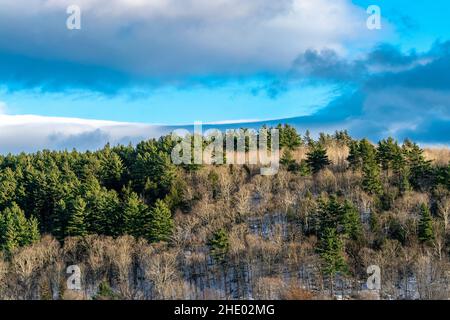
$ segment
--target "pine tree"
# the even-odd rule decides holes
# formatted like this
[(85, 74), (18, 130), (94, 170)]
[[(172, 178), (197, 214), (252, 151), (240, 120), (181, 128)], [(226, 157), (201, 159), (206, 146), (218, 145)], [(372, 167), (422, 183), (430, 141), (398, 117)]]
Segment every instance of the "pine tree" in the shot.
[(323, 234), (326, 229), (334, 229), (340, 234), (353, 240), (358, 240), (362, 235), (362, 226), (359, 213), (353, 204), (349, 200), (342, 201), (338, 199), (334, 194), (328, 200), (324, 199), (319, 199), (319, 207), (318, 218), (320, 222), (319, 234)]
[(158, 199), (162, 199), (169, 193), (175, 178), (175, 171), (174, 166), (171, 162), (170, 155), (166, 154), (159, 150), (156, 142), (152, 140), (138, 144), (136, 161), (133, 165), (131, 174), (135, 190), (140, 194), (145, 195), (148, 204)]
[(116, 190), (109, 190), (104, 187), (101, 187), (99, 182), (96, 177), (89, 176), (84, 184), (82, 189), (86, 205), (85, 223), (88, 232), (111, 236), (115, 237), (121, 235), (123, 230), (122, 208), (120, 204), (120, 200)]
[(380, 224), (380, 220), (376, 213), (373, 211), (371, 211), (370, 214), (369, 220), (369, 224), (371, 232), (375, 234), (380, 232), (381, 230)]
[(449, 190), (450, 190), (450, 161), (449, 164), (446, 166), (442, 166), (444, 167), (437, 168), (436, 180), (437, 184), (440, 184), (444, 186)]
[(149, 238), (152, 242), (167, 241), (172, 234), (174, 225), (170, 210), (163, 200), (157, 200), (154, 206), (150, 212), (149, 230), (148, 233)]
[(319, 222), (318, 225), (319, 227), (317, 231), (320, 236), (328, 229), (337, 229), (339, 224), (340, 219), (342, 216), (342, 208), (336, 196), (332, 195), (329, 199), (319, 199), (318, 213), (317, 218)]
[(354, 170), (359, 170), (362, 166), (362, 158), (361, 156), (359, 142), (357, 141), (351, 141), (349, 145), (349, 155), (347, 158), (348, 163), (349, 161), (349, 166)]
[(340, 131), (335, 131), (333, 138), (340, 146), (348, 146), (351, 144), (352, 140), (347, 130), (344, 130)]
[(327, 134), (321, 132), (320, 134), (319, 132), (319, 136), (318, 143), (323, 147), (325, 147), (330, 146), (333, 140), (333, 137), (331, 135)]
[(392, 168), (392, 165), (394, 158), (398, 152), (399, 151), (399, 147), (397, 141), (396, 141), (391, 137), (387, 138), (389, 139), (381, 140), (378, 144), (377, 157), (382, 167), (382, 169), (386, 171), (386, 175), (389, 176), (389, 169)]
[(295, 171), (299, 173), (302, 176), (308, 176), (312, 174), (311, 169), (309, 165), (306, 160), (307, 159), (302, 159), (298, 165), (296, 162), (296, 169)]
[(381, 194), (382, 190), (382, 187), (380, 179), (380, 174), (378, 166), (375, 162), (367, 162), (364, 164), (363, 171), (363, 178), (362, 185), (364, 190), (370, 194)]
[(0, 171), (0, 210), (2, 210), (9, 206), (14, 200), (15, 202), (16, 195), (17, 181), (15, 177), (14, 173), (9, 167)]
[[(86, 202), (86, 210), (84, 222), (88, 231), (99, 234), (106, 234), (106, 218), (104, 215), (103, 205), (104, 203), (104, 191), (101, 186), (99, 181), (95, 176), (89, 175), (84, 183), (82, 187), (82, 193)], [(111, 222), (119, 222), (111, 216), (110, 216)]]
[(0, 248), (10, 251), (18, 247), (28, 245), (38, 240), (40, 236), (37, 220), (33, 217), (27, 219), (23, 210), (15, 203), (0, 213)]
[(380, 169), (376, 160), (376, 151), (374, 147), (370, 143), (367, 139), (363, 139), (360, 143), (360, 152), (363, 162), (363, 177), (362, 186), (365, 191), (371, 194), (380, 194), (382, 191), (382, 186), (380, 176)]
[(363, 164), (368, 161), (376, 161), (377, 157), (377, 151), (370, 141), (366, 139), (362, 139), (359, 143), (359, 156), (360, 154), (362, 164)]
[(93, 300), (118, 300), (122, 297), (116, 293), (114, 291), (111, 287), (107, 280), (103, 280), (99, 285), (97, 293), (93, 296)]
[(40, 239), (40, 235), (38, 222), (36, 218), (31, 216), (28, 220), (27, 232), (26, 234), (24, 243), (27, 245), (35, 242), (39, 240)]
[(209, 241), (209, 245), (211, 249), (211, 252), (213, 256), (217, 261), (222, 262), (223, 262), (227, 253), (229, 249), (229, 241), (228, 236), (226, 231), (222, 228), (217, 231), (213, 234), (213, 236)]
[(317, 143), (312, 146), (310, 151), (307, 154), (307, 160), (306, 160), (311, 169), (313, 173), (317, 173), (328, 165), (330, 164), (330, 162), (327, 155), (326, 149), (325, 149), (319, 144)]
[(416, 144), (414, 143), (409, 145), (406, 149), (407, 159), (410, 169), (410, 182), (414, 189), (418, 190), (426, 186), (427, 181), (430, 175), (430, 161), (425, 160), (425, 156), (423, 154), (424, 151)]
[(149, 212), (148, 207), (141, 201), (136, 193), (132, 192), (125, 198), (122, 210), (123, 214), (123, 233), (131, 235), (135, 237), (140, 237), (145, 236), (145, 223), (148, 218)]
[(310, 147), (314, 145), (314, 141), (311, 137), (310, 131), (308, 130), (307, 129), (304, 136), (304, 140), (306, 144), (306, 145)]
[(276, 127), (279, 131), (280, 147), (282, 148), (286, 148), (289, 150), (293, 150), (301, 146), (302, 144), (302, 140), (300, 136), (297, 132), (295, 128), (287, 124), (284, 125), (284, 128), (281, 124)]
[(422, 204), (420, 208), (421, 214), (421, 218), (419, 222), (418, 229), (418, 237), (421, 242), (426, 244), (430, 244), (434, 238), (433, 223), (430, 211), (427, 205), (426, 204)]
[(52, 233), (59, 241), (63, 241), (66, 235), (66, 229), (68, 217), (67, 205), (63, 199), (60, 199), (55, 205), (55, 207), (53, 211), (53, 222), (54, 228), (52, 232)]
[(406, 161), (405, 155), (403, 149), (397, 146), (394, 153), (392, 161), (392, 166), (395, 177), (394, 183), (399, 189), (402, 194), (410, 189), (410, 181), (409, 183), (410, 175), (410, 171)]
[(343, 229), (344, 234), (349, 237), (353, 240), (357, 240), (361, 238), (362, 234), (362, 227), (360, 215), (357, 209), (350, 201), (346, 200), (342, 207), (342, 213), (343, 211), (341, 222)]
[(67, 225), (66, 232), (68, 236), (83, 236), (87, 235), (87, 230), (85, 221), (86, 209), (86, 203), (81, 197), (77, 197), (72, 201), (68, 220)]
[(108, 144), (104, 149), (100, 155), (100, 172), (101, 180), (104, 186), (111, 189), (120, 190), (121, 185), (121, 181), (124, 170), (122, 159), (113, 151), (109, 148)]
[(122, 226), (123, 220), (121, 206), (121, 202), (118, 193), (114, 190), (110, 190), (102, 189), (96, 202), (96, 206), (100, 212), (96, 216), (98, 220), (98, 229), (97, 233), (103, 234), (116, 237), (122, 234), (123, 224)]
[(348, 266), (345, 260), (343, 248), (343, 242), (339, 237), (335, 229), (331, 228), (327, 228), (322, 235), (320, 241), (320, 245), (318, 251), (322, 261), (322, 265), (321, 269), (324, 274), (330, 277), (331, 283), (331, 289), (333, 292), (333, 285), (335, 276), (340, 273), (346, 274), (348, 271)]
[(292, 152), (288, 149), (284, 151), (282, 156), (280, 160), (280, 163), (285, 166), (287, 167), (295, 161), (293, 158)]
[(10, 251), (19, 246), (18, 235), (15, 229), (15, 225), (12, 221), (12, 217), (8, 216), (4, 211), (0, 217), (0, 245), (2, 250)]
[(284, 166), (285, 166), (288, 171), (293, 172), (297, 172), (301, 171), (301, 165), (297, 163), (293, 157), (292, 152), (288, 149), (286, 149), (283, 153), (283, 155), (280, 160), (280, 163)]

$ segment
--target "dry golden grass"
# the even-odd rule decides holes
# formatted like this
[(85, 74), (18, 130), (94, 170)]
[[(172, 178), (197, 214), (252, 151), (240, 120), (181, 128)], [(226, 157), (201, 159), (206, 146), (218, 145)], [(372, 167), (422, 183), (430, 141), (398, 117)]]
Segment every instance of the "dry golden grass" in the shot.
[(380, 300), (380, 295), (378, 292), (374, 291), (365, 290), (356, 294), (353, 298), (353, 299), (360, 300)]
[[(343, 146), (336, 144), (330, 145), (332, 146), (327, 147), (327, 154), (331, 162), (336, 165), (341, 164), (346, 161), (347, 158), (349, 153), (349, 149), (347, 146)], [(307, 158), (307, 154), (309, 150), (308, 146), (303, 146), (299, 148), (292, 152), (294, 159), (300, 162), (302, 160)]]
[(86, 295), (82, 292), (81, 291), (65, 290), (62, 297), (63, 300), (85, 300), (87, 299)]
[(441, 147), (443, 148), (428, 148), (424, 149), (424, 155), (427, 160), (431, 160), (432, 161), (438, 165), (445, 165), (449, 163), (450, 161), (450, 148), (446, 147)]
[(283, 300), (312, 300), (317, 299), (317, 298), (316, 294), (299, 286), (298, 284), (292, 283), (286, 288), (281, 292), (281, 297), (279, 297)]
[[(439, 148), (424, 148), (424, 154), (425, 158), (432, 161), (438, 165), (447, 165), (450, 161), (450, 148), (445, 147)], [(349, 154), (349, 148), (344, 145), (340, 145), (336, 143), (326, 148), (329, 159), (334, 165), (344, 165)], [(252, 152), (248, 152), (244, 154), (238, 152), (234, 153), (234, 163), (241, 164), (245, 163), (254, 164), (260, 164), (260, 154), (257, 150)], [(307, 158), (307, 154), (309, 150), (308, 146), (303, 146), (296, 149), (291, 152), (294, 159), (298, 162)], [(279, 152), (280, 158), (284, 155), (284, 149)], [(207, 164), (210, 160), (210, 157), (205, 156)], [(228, 159), (227, 163), (232, 163), (232, 160)], [(268, 155), (270, 159), (270, 154), (268, 154)], [(241, 159), (239, 163), (238, 159)], [(253, 159), (253, 161), (249, 160)]]

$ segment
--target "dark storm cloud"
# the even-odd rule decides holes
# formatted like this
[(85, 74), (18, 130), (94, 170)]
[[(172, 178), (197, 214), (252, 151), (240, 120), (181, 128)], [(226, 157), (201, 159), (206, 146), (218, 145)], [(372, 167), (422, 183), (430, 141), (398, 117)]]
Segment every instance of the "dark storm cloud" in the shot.
[(298, 57), (293, 67), (293, 74), (315, 81), (337, 84), (342, 90), (339, 96), (312, 116), (291, 119), (297, 126), (305, 128), (327, 124), (331, 128), (345, 128), (357, 137), (368, 137), (375, 140), (391, 135), (400, 139), (411, 137), (420, 142), (450, 144), (450, 42), (436, 42), (429, 51), (420, 54), (413, 51), (405, 53), (398, 48), (388, 44), (379, 45), (363, 59), (350, 61), (342, 58), (333, 50), (315, 51), (308, 51)]

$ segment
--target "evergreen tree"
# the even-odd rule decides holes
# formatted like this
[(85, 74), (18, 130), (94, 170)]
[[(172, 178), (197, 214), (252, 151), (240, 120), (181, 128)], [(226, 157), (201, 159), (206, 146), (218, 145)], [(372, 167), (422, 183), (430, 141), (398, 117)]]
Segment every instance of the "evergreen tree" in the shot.
[(311, 169), (313, 173), (317, 173), (318, 172), (330, 164), (330, 162), (328, 158), (326, 150), (319, 144), (315, 144), (307, 154), (307, 160), (306, 160)]
[(10, 251), (19, 246), (19, 235), (16, 229), (16, 224), (14, 220), (14, 215), (11, 213), (10, 208), (8, 208), (0, 214), (0, 245), (2, 250)]
[(86, 207), (86, 203), (81, 197), (77, 197), (71, 202), (71, 206), (67, 225), (66, 232), (68, 236), (83, 236), (87, 235), (87, 230), (85, 222)]
[(426, 204), (422, 204), (420, 208), (421, 214), (421, 218), (419, 222), (418, 229), (418, 236), (419, 240), (423, 243), (430, 244), (434, 238), (433, 223), (430, 211), (427, 205)]
[(149, 238), (152, 242), (167, 241), (172, 234), (174, 225), (170, 210), (163, 200), (157, 200), (154, 206), (150, 212), (149, 230), (148, 234)]
[(213, 234), (213, 236), (209, 241), (209, 245), (211, 249), (211, 252), (214, 258), (220, 262), (223, 262), (227, 253), (228, 253), (229, 247), (229, 241), (228, 236), (226, 231), (222, 228), (217, 231)]
[(177, 141), (173, 139), (172, 135), (166, 135), (159, 138), (157, 143), (158, 147), (158, 149), (167, 154), (171, 154), (171, 153), (177, 142)]
[(343, 214), (342, 215), (341, 224), (343, 228), (343, 233), (353, 240), (359, 240), (362, 236), (362, 227), (360, 215), (356, 207), (347, 199), (342, 206), (342, 210)]
[(295, 163), (295, 159), (293, 159), (293, 157), (292, 152), (288, 149), (284, 151), (282, 156), (280, 160), (280, 163), (284, 166), (288, 167), (293, 163)]
[(317, 216), (318, 222), (316, 225), (318, 225), (318, 232), (319, 236), (323, 234), (327, 229), (337, 229), (342, 216), (342, 208), (336, 196), (332, 195), (329, 199), (322, 199), (324, 198), (319, 199), (318, 214)]
[(430, 168), (430, 161), (425, 160), (425, 156), (423, 155), (423, 151), (417, 144), (413, 143), (406, 147), (405, 150), (407, 156), (407, 160), (410, 168), (410, 182), (414, 189), (418, 190), (422, 188), (427, 186), (427, 183), (431, 175)]
[(102, 281), (99, 285), (97, 293), (93, 296), (93, 300), (117, 300), (121, 299), (120, 295), (114, 292), (114, 291), (111, 287), (107, 281)]
[(360, 143), (360, 152), (363, 162), (363, 177), (362, 186), (365, 191), (371, 194), (380, 194), (382, 191), (382, 186), (380, 178), (380, 169), (376, 160), (376, 151), (374, 147), (370, 143), (367, 139), (363, 139)]
[(362, 168), (362, 159), (360, 150), (360, 146), (358, 141), (351, 141), (349, 145), (349, 155), (347, 159), (349, 163), (350, 168), (354, 169), (352, 170), (357, 170)]
[(281, 124), (276, 127), (279, 131), (279, 139), (280, 147), (282, 148), (286, 148), (289, 150), (293, 150), (301, 146), (302, 144), (302, 140), (300, 136), (297, 132), (295, 128), (287, 124), (284, 125), (284, 128)]
[(311, 137), (310, 132), (309, 130), (306, 130), (304, 138), (304, 140), (306, 144), (306, 145), (310, 147), (314, 145), (314, 141)]
[[(98, 197), (95, 201), (95, 208), (99, 208), (97, 214), (93, 215), (97, 222), (97, 228), (90, 226), (91, 230), (97, 230), (97, 233), (116, 237), (122, 234), (123, 228), (123, 213), (121, 209), (121, 204), (118, 193), (114, 190), (110, 190), (102, 189)], [(92, 212), (96, 212), (91, 208), (89, 215), (90, 217)]]
[(40, 239), (40, 235), (38, 222), (36, 218), (31, 216), (28, 220), (26, 234), (24, 237), (24, 245), (32, 244)]
[(377, 157), (379, 162), (380, 162), (382, 169), (386, 171), (386, 175), (389, 176), (389, 169), (392, 168), (392, 164), (396, 155), (400, 152), (399, 147), (397, 141), (396, 141), (391, 137), (387, 138), (389, 139), (381, 140), (378, 144)]
[(309, 165), (305, 159), (302, 159), (298, 165), (296, 162), (295, 171), (296, 172), (297, 172), (302, 176), (308, 176), (312, 174), (311, 169)]
[(450, 161), (448, 165), (443, 167), (437, 168), (436, 179), (436, 183), (445, 186), (449, 191), (450, 189)]
[(342, 273), (345, 274), (348, 272), (348, 266), (345, 260), (342, 240), (339, 237), (335, 229), (331, 228), (326, 228), (320, 240), (320, 244), (318, 250), (320, 256), (322, 261), (322, 272), (326, 275), (330, 277), (331, 283), (331, 289), (333, 290), (334, 277), (338, 274)]
[(330, 146), (332, 144), (333, 138), (331, 135), (327, 134), (321, 132), (320, 134), (319, 132), (319, 137), (318, 142), (321, 146), (325, 148), (326, 147)]
[(378, 233), (381, 231), (380, 224), (380, 220), (376, 213), (373, 211), (370, 212), (369, 223), (370, 229), (372, 233)]
[(40, 236), (39, 233), (38, 224), (36, 219), (32, 217), (29, 219), (26, 218), (23, 210), (14, 202), (12, 205), (0, 213), (0, 248), (10, 251), (18, 247), (28, 245), (38, 240)]
[(147, 203), (151, 203), (157, 199), (162, 199), (169, 193), (175, 178), (175, 171), (174, 166), (171, 162), (170, 155), (159, 150), (156, 142), (152, 140), (138, 144), (137, 149), (137, 157), (132, 169), (132, 178), (134, 183), (135, 191), (146, 196)]
[(124, 170), (122, 159), (113, 151), (109, 148), (108, 144), (100, 154), (100, 172), (101, 180), (104, 186), (111, 189), (120, 190), (122, 181), (122, 177)]
[(53, 211), (53, 222), (54, 228), (52, 232), (52, 233), (59, 241), (63, 241), (66, 235), (66, 229), (68, 217), (67, 205), (63, 199), (60, 199), (55, 205), (55, 207)]
[[(168, 240), (173, 228), (171, 212), (200, 198), (195, 191), (183, 203), (183, 193), (187, 188), (178, 181), (184, 177), (170, 162), (170, 153), (175, 142), (169, 135), (160, 139), (141, 142), (135, 149), (132, 145), (111, 148), (108, 144), (103, 150), (94, 152), (60, 151), (41, 151), (30, 154), (0, 156), (0, 247), (9, 250), (31, 243), (39, 238), (39, 232), (53, 234), (60, 242), (69, 235), (101, 234), (116, 237), (125, 233), (155, 241)], [(318, 172), (330, 163), (324, 147), (330, 143), (348, 144), (350, 151), (348, 159), (351, 168), (363, 171), (362, 186), (366, 192), (375, 196), (372, 200), (382, 204), (377, 207), (388, 212), (400, 194), (412, 188), (431, 193), (433, 207), (421, 210), (421, 219), (417, 230), (420, 241), (427, 243), (433, 240), (433, 220), (430, 213), (438, 210), (433, 191), (442, 185), (450, 189), (450, 165), (433, 164), (425, 159), (424, 152), (418, 145), (406, 140), (401, 148), (392, 138), (379, 141), (377, 150), (368, 140), (353, 141), (346, 132), (337, 132), (332, 136), (322, 133), (317, 144), (306, 132), (305, 139), (310, 147), (307, 159), (299, 163), (294, 160), (291, 151), (303, 143), (293, 126), (280, 126), (281, 144), (285, 148), (281, 162), (287, 170), (304, 175)], [(362, 231), (358, 210), (350, 203), (331, 195), (330, 199), (319, 201), (318, 210), (315, 202), (309, 207), (305, 224), (308, 231), (315, 231), (321, 240), (329, 228), (333, 229), (343, 239), (359, 240)], [(392, 218), (380, 220), (371, 230), (382, 238), (387, 233), (391, 238), (406, 242), (410, 227), (394, 214)], [(214, 195), (219, 195), (220, 177), (217, 170), (211, 170), (209, 177)], [(192, 181), (203, 181), (203, 175), (192, 174)], [(386, 179), (379, 179), (383, 169)], [(294, 208), (295, 214), (304, 209)], [(375, 221), (377, 216), (372, 212), (371, 217)], [(190, 183), (191, 179), (186, 179), (185, 184)]]
[(13, 171), (10, 167), (0, 171), (0, 210), (2, 210), (9, 206), (13, 202), (16, 200), (16, 194), (17, 182)]
[(123, 232), (127, 234), (132, 235), (136, 237), (140, 237), (145, 236), (145, 224), (149, 214), (147, 206), (141, 201), (136, 193), (132, 192), (128, 195), (127, 195), (124, 201), (122, 212), (123, 212), (123, 224), (124, 228)]
[(293, 157), (292, 152), (288, 149), (283, 152), (283, 156), (281, 157), (280, 162), (283, 166), (285, 166), (288, 171), (293, 172), (297, 172), (301, 171), (301, 165), (297, 163)]
[[(99, 181), (94, 175), (89, 175), (86, 180), (82, 187), (82, 193), (86, 202), (85, 215), (84, 221), (86, 225), (87, 230), (94, 233), (101, 234), (106, 234), (106, 225), (107, 223), (103, 208), (104, 204), (104, 190), (101, 186)], [(111, 222), (116, 223), (119, 222), (111, 216), (110, 215)]]
[(410, 189), (410, 181), (409, 183), (410, 176), (410, 172), (409, 167), (407, 164), (403, 149), (397, 146), (394, 153), (392, 161), (392, 166), (395, 177), (394, 183), (399, 189), (402, 194)]
[(95, 177), (89, 176), (83, 187), (84, 200), (86, 200), (86, 217), (85, 221), (88, 232), (117, 237), (123, 233), (123, 215), (119, 197), (116, 190), (109, 190), (104, 187), (101, 187), (98, 181)]
[(359, 212), (349, 200), (341, 201), (334, 195), (327, 200), (325, 199), (319, 199), (318, 218), (320, 222), (319, 235), (323, 234), (328, 229), (334, 229), (339, 233), (353, 240), (358, 240), (362, 235), (362, 227)]
[(382, 187), (380, 179), (380, 174), (378, 166), (375, 162), (368, 162), (364, 164), (363, 171), (363, 178), (362, 185), (364, 190), (370, 194), (381, 194), (382, 190)]
[(122, 180), (124, 181), (128, 181), (131, 179), (129, 170), (131, 169), (136, 159), (136, 154), (135, 149), (131, 143), (130, 142), (127, 146), (123, 145), (119, 145), (112, 148), (112, 149), (116, 155), (117, 154), (120, 158), (123, 166), (122, 176)]
[(348, 133), (347, 129), (342, 131), (335, 131), (333, 138), (340, 146), (348, 146), (351, 144), (352, 140), (352, 139)]
[(361, 158), (361, 163), (363, 164), (367, 162), (368, 161), (375, 161), (376, 163), (377, 157), (377, 151), (373, 144), (368, 140), (367, 139), (363, 139), (359, 141), (359, 154)]

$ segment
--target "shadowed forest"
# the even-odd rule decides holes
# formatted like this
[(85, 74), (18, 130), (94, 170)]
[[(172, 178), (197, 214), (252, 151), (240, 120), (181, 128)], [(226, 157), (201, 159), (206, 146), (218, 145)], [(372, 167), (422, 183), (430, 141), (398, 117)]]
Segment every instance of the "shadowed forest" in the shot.
[[(261, 176), (258, 165), (173, 165), (169, 156), (176, 142), (169, 136), (132, 145), (107, 146), (95, 152), (61, 151), (42, 151), (37, 153), (0, 156), (0, 299), (450, 299), (450, 152), (448, 148), (424, 150), (410, 140), (399, 143), (390, 137), (376, 143), (351, 138), (345, 131), (312, 139), (308, 132), (301, 134), (288, 125), (280, 126), (281, 168), (276, 176)], [(378, 265), (381, 271), (381, 290), (370, 290), (366, 287), (367, 267)], [(66, 269), (72, 264), (81, 268), (81, 290), (68, 290)]]

